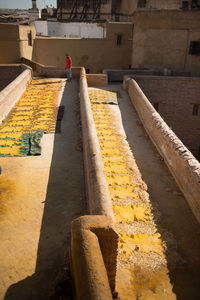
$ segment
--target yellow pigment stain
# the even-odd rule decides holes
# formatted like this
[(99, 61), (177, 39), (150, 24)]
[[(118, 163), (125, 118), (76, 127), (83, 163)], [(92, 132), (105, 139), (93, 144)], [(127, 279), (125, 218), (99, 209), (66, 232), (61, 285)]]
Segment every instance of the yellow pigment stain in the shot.
[(12, 121), (27, 121), (28, 120), (29, 121), (30, 120), (30, 116), (21, 116), (23, 115), (19, 116), (21, 115), (18, 116), (12, 115)]
[(10, 155), (11, 157), (16, 156), (21, 156), (20, 152), (19, 154), (20, 148), (16, 146), (13, 146), (8, 148), (6, 147), (1, 147), (0, 150), (0, 154), (5, 155)]
[(121, 248), (123, 253), (126, 258), (128, 258), (132, 255), (134, 251), (140, 251), (148, 254), (149, 253), (153, 252), (161, 256), (165, 257), (163, 250), (161, 236), (158, 232), (152, 235), (137, 233), (139, 234), (131, 234), (131, 235), (123, 233), (120, 233), (119, 248)]
[(23, 132), (24, 130), (24, 126), (20, 126), (14, 127), (6, 126), (2, 128), (1, 131), (2, 133), (11, 132), (15, 133), (16, 132)]
[(121, 153), (119, 149), (102, 149), (101, 152), (102, 155), (105, 156), (118, 155), (122, 154)]
[(8, 209), (7, 204), (9, 196), (14, 192), (15, 188), (16, 188), (14, 184), (9, 181), (10, 180), (4, 179), (1, 175), (0, 182), (0, 215), (2, 215)]
[(21, 137), (21, 133), (12, 133), (14, 132), (6, 133), (8, 132), (4, 133), (3, 134), (0, 130), (0, 138), (3, 139), (9, 138), (16, 139), (16, 140), (20, 138)]
[(100, 144), (101, 147), (104, 148), (114, 148), (112, 147), (116, 148), (120, 146), (119, 145), (117, 142), (113, 141), (101, 141)]
[(106, 166), (106, 164), (117, 163), (124, 163), (124, 157), (121, 155), (117, 155), (119, 156), (113, 156), (112, 158), (110, 157), (105, 156), (103, 157), (103, 161)]
[(107, 164), (104, 166), (106, 173), (116, 173), (125, 174), (127, 173), (127, 169), (125, 165), (115, 164), (111, 164), (109, 165)]
[[(56, 114), (57, 111), (54, 102), (56, 96), (56, 92), (54, 90), (50, 91), (45, 91), (52, 86), (50, 85), (42, 84), (33, 88), (37, 90), (32, 90), (33, 85), (36, 83), (33, 79), (28, 86), (26, 91), (20, 99), (16, 104), (12, 112), (9, 117), (8, 121), (2, 124), (0, 128), (0, 139), (13, 139), (5, 141), (0, 140), (0, 154), (4, 155), (17, 156), (22, 156), (19, 154), (20, 148), (24, 146), (19, 144), (16, 140), (19, 140), (23, 133), (31, 132), (37, 130), (43, 130), (46, 132), (55, 132)], [(60, 89), (62, 85), (57, 84), (53, 86), (59, 89)], [(45, 83), (45, 81), (41, 81), (41, 83)], [(21, 145), (18, 148), (17, 145)]]
[(109, 185), (126, 185), (131, 184), (130, 177), (126, 175), (125, 176), (115, 175), (107, 175), (107, 181)]
[(110, 129), (100, 129), (96, 128), (97, 134), (101, 136), (102, 135), (107, 135), (112, 136), (113, 135), (113, 131)]
[[(11, 147), (15, 145), (21, 145), (21, 142), (17, 142), (16, 140), (0, 140), (0, 146), (6, 146)], [(0, 152), (1, 154), (1, 149)]]
[(113, 205), (113, 208), (116, 214), (115, 216), (116, 220), (116, 222), (121, 223), (132, 223), (137, 221), (138, 222), (142, 222), (149, 223), (150, 219), (152, 215), (150, 210), (148, 208), (136, 204), (125, 206)]
[(99, 137), (99, 141), (101, 142), (106, 141), (113, 141), (114, 142), (118, 140), (116, 137), (117, 136), (112, 136), (104, 134), (106, 135)]
[(134, 190), (130, 185), (130, 189), (129, 190), (129, 186), (121, 187), (113, 187), (109, 186), (109, 190), (111, 197), (112, 200), (123, 199), (133, 198), (138, 199), (138, 195), (132, 191), (134, 191)]
[(130, 271), (131, 271), (132, 282), (135, 289), (135, 299), (138, 298), (151, 300), (160, 299), (177, 299), (176, 295), (174, 294), (173, 294), (167, 269), (165, 268), (160, 269), (162, 270), (151, 270), (151, 271), (147, 269), (145, 270), (143, 269), (139, 266), (135, 265)]
[(20, 117), (26, 118), (33, 115), (34, 112), (32, 111), (28, 111), (24, 112), (21, 110), (18, 111), (17, 109), (15, 112), (10, 115), (13, 116), (15, 118), (19, 117), (22, 118)]
[(7, 125), (8, 126), (26, 126), (30, 125), (32, 121), (30, 120), (22, 120), (18, 121), (12, 120), (8, 122)]

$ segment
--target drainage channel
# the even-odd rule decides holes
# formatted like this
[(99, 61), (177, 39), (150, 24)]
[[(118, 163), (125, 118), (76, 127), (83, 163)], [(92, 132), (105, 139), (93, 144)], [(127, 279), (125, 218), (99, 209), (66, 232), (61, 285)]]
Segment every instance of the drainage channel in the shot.
[[(112, 201), (119, 237), (117, 269), (116, 288), (119, 299), (176, 299), (177, 286), (174, 288), (172, 277), (170, 275), (171, 269), (175, 269), (175, 265), (180, 265), (184, 273), (188, 269), (184, 265), (184, 259), (179, 255), (177, 247), (178, 243), (170, 232), (173, 226), (165, 228), (158, 225), (160, 221), (161, 215), (159, 207), (153, 204), (147, 191), (147, 186), (142, 179), (133, 154), (127, 139), (124, 127), (126, 121), (122, 120), (121, 111), (125, 106), (122, 101), (128, 101), (127, 97), (124, 97), (125, 92), (118, 86), (112, 86), (111, 88), (104, 89), (88, 88), (89, 95), (98, 138), (110, 193)], [(188, 285), (188, 290), (186, 294), (191, 293), (191, 299), (193, 299), (197, 289)], [(183, 289), (183, 285), (179, 281), (178, 289)], [(121, 107), (117, 106), (117, 98), (121, 103)], [(166, 213), (171, 214), (169, 205)], [(133, 126), (130, 131), (138, 131)], [(129, 106), (129, 115), (131, 116), (130, 108)], [(154, 179), (156, 187), (156, 176)]]

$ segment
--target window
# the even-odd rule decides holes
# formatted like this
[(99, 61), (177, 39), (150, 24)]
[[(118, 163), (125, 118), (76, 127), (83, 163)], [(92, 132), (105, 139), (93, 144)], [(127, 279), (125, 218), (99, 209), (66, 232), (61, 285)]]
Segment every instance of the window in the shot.
[(32, 46), (32, 32), (30, 32), (32, 31), (28, 32), (27, 36), (28, 40), (28, 45), (31, 46)]
[(140, 8), (146, 7), (146, 0), (138, 0), (138, 5), (136, 5)]
[(192, 8), (200, 8), (200, 5), (199, 0), (192, 0), (191, 7)]
[(115, 15), (115, 22), (119, 22), (120, 20), (120, 19), (119, 15)]
[(122, 43), (122, 36), (123, 35), (119, 34), (117, 36), (117, 45), (121, 45)]
[(189, 2), (187, 1), (182, 1), (182, 9), (188, 9), (189, 7)]
[(199, 108), (199, 104), (193, 104), (193, 108), (192, 115), (193, 115), (197, 116), (198, 114)]
[(153, 103), (153, 107), (154, 107), (156, 111), (158, 111), (159, 103)]
[(200, 41), (191, 41), (190, 44), (189, 54), (194, 55), (200, 55)]

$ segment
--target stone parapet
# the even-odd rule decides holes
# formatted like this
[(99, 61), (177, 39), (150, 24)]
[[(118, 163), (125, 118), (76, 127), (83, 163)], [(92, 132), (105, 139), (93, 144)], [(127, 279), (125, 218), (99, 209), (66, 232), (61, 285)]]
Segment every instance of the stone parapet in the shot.
[(113, 299), (112, 294), (115, 289), (116, 265), (117, 255), (118, 236), (111, 218), (104, 216), (83, 216), (73, 221), (71, 225), (71, 245), (72, 267), (72, 273), (74, 281), (76, 293), (76, 300), (107, 300)]
[(174, 133), (168, 126), (161, 117), (156, 111), (146, 97), (138, 85), (135, 80), (130, 79), (126, 78), (126, 82), (124, 83), (124, 87), (128, 89), (129, 96), (142, 122), (144, 127), (153, 143), (163, 158), (165, 162), (180, 188), (183, 193), (195, 216), (199, 223), (200, 221), (200, 200), (199, 196), (200, 194), (200, 164), (194, 157), (191, 153)]
[(114, 217), (113, 209), (107, 182), (101, 155), (101, 153), (92, 112), (91, 107), (90, 101), (88, 93), (88, 89), (86, 76), (84, 67), (81, 69), (80, 84), (80, 104), (81, 112), (82, 132), (83, 140), (84, 162), (85, 173), (87, 194), (87, 200), (88, 210), (90, 214), (97, 215), (105, 215), (109, 216)]
[(87, 81), (89, 88), (90, 86), (93, 87), (106, 87), (108, 84), (108, 78), (106, 74), (88, 74), (86, 75), (87, 79)]
[(26, 89), (27, 82), (30, 81), (30, 80), (32, 76), (32, 72), (31, 68), (24, 65), (20, 66), (22, 67), (23, 72), (14, 80), (0, 92), (0, 124), (4, 120), (17, 101), (18, 101), (23, 93)]

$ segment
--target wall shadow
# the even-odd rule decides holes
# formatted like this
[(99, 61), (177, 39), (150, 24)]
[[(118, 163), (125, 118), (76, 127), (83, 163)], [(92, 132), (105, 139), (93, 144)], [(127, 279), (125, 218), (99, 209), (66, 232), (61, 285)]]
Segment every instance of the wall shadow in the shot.
[(123, 127), (127, 137), (128, 142), (140, 171), (142, 175), (142, 179), (147, 183), (151, 203), (153, 207), (154, 220), (166, 246), (166, 256), (168, 267), (170, 280), (175, 294), (178, 300), (199, 299), (200, 289), (199, 278), (200, 280), (200, 227), (193, 214), (187, 202), (183, 196), (166, 166), (163, 160), (150, 140), (130, 100), (125, 92), (121, 89), (121, 93), (124, 95), (125, 99), (118, 98)]
[(69, 265), (70, 255), (70, 225), (73, 219), (85, 214), (85, 190), (83, 164), (82, 146), (80, 122), (80, 117), (78, 93), (78, 84), (74, 79), (70, 84), (66, 83), (64, 91), (60, 105), (65, 106), (65, 112), (61, 123), (57, 121), (59, 129), (55, 135), (53, 153), (51, 165), (42, 222), (39, 240), (35, 273), (31, 276), (9, 287), (4, 300), (31, 299), (72, 299), (72, 292)]

